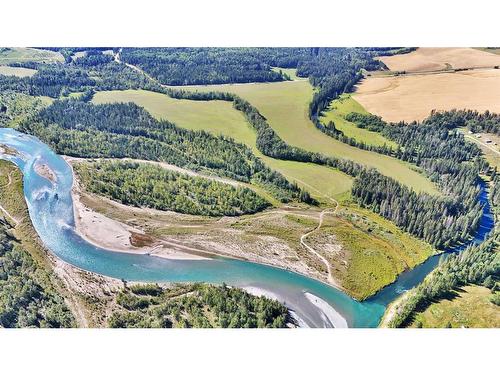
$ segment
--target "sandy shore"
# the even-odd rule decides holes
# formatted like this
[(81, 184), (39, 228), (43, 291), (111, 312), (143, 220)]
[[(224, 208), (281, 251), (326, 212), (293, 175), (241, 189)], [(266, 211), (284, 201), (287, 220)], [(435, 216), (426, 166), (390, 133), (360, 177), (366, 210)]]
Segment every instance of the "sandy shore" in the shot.
[(348, 328), (347, 322), (343, 316), (339, 314), (336, 310), (325, 301), (318, 297), (310, 293), (306, 292), (304, 293), (306, 298), (321, 311), (325, 323), (325, 327), (329, 323), (336, 328)]
[(324, 300), (311, 293), (307, 292), (290, 293), (282, 295), (278, 292), (274, 293), (257, 286), (252, 285), (242, 287), (249, 293), (256, 296), (264, 296), (270, 299), (276, 300), (285, 304), (289, 308), (290, 314), (299, 328), (308, 328), (312, 326), (327, 328), (331, 327), (338, 328), (349, 328), (346, 319)]
[(77, 178), (74, 174), (74, 181), (71, 193), (74, 207), (75, 225), (75, 230), (77, 234), (90, 243), (98, 247), (104, 248), (108, 250), (138, 254), (145, 254), (170, 259), (184, 259), (188, 260), (211, 259), (195, 249), (191, 249), (182, 245), (165, 241), (160, 241), (152, 240), (152, 243), (145, 246), (134, 246), (132, 243), (134, 236), (140, 238), (146, 236), (144, 232), (124, 223), (119, 222), (92, 210), (84, 205), (80, 199), (81, 189)]

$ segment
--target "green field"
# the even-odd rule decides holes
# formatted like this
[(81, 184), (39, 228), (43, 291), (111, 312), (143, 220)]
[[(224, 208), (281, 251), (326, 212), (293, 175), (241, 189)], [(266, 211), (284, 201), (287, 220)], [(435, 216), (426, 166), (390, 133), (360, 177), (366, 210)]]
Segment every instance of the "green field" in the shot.
[(308, 106), (314, 90), (307, 80), (302, 81), (289, 81), (272, 83), (239, 84), (200, 86), (187, 86), (182, 89), (205, 91), (222, 91), (234, 93), (247, 100), (258, 109), (281, 138), (290, 145), (331, 156), (345, 158), (377, 169), (383, 174), (393, 178), (409, 186), (418, 192), (423, 191), (435, 194), (439, 193), (431, 181), (422, 174), (413, 169), (411, 165), (385, 155), (363, 150), (343, 143), (332, 138), (318, 130), (308, 118)]
[(320, 119), (323, 124), (328, 124), (328, 122), (333, 121), (337, 129), (341, 131), (347, 136), (355, 139), (359, 142), (363, 142), (368, 145), (381, 146), (385, 145), (395, 148), (397, 147), (396, 143), (386, 138), (382, 134), (357, 127), (355, 124), (346, 120), (345, 116), (352, 112), (364, 114), (370, 114), (349, 94), (342, 94), (339, 98), (332, 101), (328, 109)]
[(198, 101), (173, 99), (163, 94), (140, 90), (126, 90), (124, 91), (115, 91), (97, 92), (93, 99), (93, 103), (97, 104), (117, 102), (133, 102), (149, 111), (155, 117), (159, 119), (167, 119), (182, 127), (193, 130), (204, 130), (216, 135), (223, 134), (232, 138), (246, 145), (271, 168), (280, 172), (290, 180), (296, 182), (302, 187), (307, 189), (315, 198), (322, 199), (326, 196), (331, 197), (339, 197), (346, 194), (352, 186), (352, 178), (334, 169), (312, 164), (273, 159), (263, 155), (256, 149), (256, 133), (241, 113), (233, 108), (231, 102), (217, 101)]
[(33, 48), (21, 48), (18, 47), (14, 48), (0, 48), (0, 65), (6, 65), (14, 63), (28, 62), (29, 61), (50, 63), (57, 62), (64, 62), (64, 57), (60, 53), (46, 50), (42, 50)]
[(450, 299), (445, 299), (430, 305), (427, 309), (416, 316), (412, 326), (416, 327), (420, 326), (426, 328), (442, 328), (450, 326), (454, 328), (466, 327), (475, 328), (482, 328), (491, 327), (496, 328), (500, 327), (500, 307), (494, 304), (490, 300), (492, 294), (489, 289), (481, 286), (469, 285), (456, 292), (456, 296)]
[(38, 70), (19, 67), (15, 67), (5, 66), (0, 65), (0, 74), (2, 75), (22, 77), (30, 77), (34, 75), (37, 71)]

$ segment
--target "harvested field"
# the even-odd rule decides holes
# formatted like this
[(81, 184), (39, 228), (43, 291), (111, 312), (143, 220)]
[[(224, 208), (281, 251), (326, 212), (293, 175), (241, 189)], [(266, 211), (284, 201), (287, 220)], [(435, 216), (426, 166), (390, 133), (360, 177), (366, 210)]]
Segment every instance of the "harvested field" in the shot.
[(0, 65), (7, 65), (13, 63), (19, 63), (32, 61), (35, 62), (42, 62), (46, 63), (63, 62), (65, 58), (58, 52), (32, 48), (26, 48), (16, 47), (14, 48), (0, 48)]
[(30, 77), (34, 75), (37, 71), (38, 70), (19, 67), (3, 66), (0, 65), (0, 74), (3, 75), (9, 76), (26, 77)]
[(474, 67), (492, 67), (500, 64), (500, 55), (498, 55), (477, 49), (469, 48), (419, 48), (415, 51), (407, 54), (380, 57), (379, 59), (392, 71), (420, 72), (441, 70), (448, 69), (460, 69)]
[(476, 70), (435, 74), (402, 76), (370, 77), (363, 80), (358, 86), (354, 97), (367, 111), (380, 116), (385, 120), (389, 122), (422, 120), (428, 116), (432, 110), (473, 109), (480, 111), (488, 110), (494, 112), (500, 112), (500, 69), (485, 69), (483, 70)]

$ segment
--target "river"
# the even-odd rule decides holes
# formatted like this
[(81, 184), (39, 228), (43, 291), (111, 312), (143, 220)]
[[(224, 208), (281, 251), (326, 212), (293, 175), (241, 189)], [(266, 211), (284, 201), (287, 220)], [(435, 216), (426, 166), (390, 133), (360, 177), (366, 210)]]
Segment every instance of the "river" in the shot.
[[(138, 255), (109, 251), (90, 244), (76, 234), (71, 190), (73, 182), (73, 174), (67, 162), (35, 137), (23, 134), (9, 128), (0, 128), (0, 142), (16, 150), (19, 155), (0, 154), (0, 158), (14, 162), (22, 170), (24, 181), (24, 193), (33, 225), (46, 247), (62, 260), (79, 268), (111, 277), (133, 281), (156, 282), (199, 282), (224, 283), (235, 286), (263, 290), (286, 304), (299, 317), (303, 324), (312, 327), (377, 327), (387, 305), (400, 294), (418, 284), (438, 263), (441, 256), (434, 256), (415, 268), (400, 275), (397, 281), (364, 302), (358, 302), (343, 292), (313, 279), (282, 269), (250, 262), (219, 257), (212, 260), (172, 260), (146, 255)], [(493, 227), (493, 220), (485, 188), (483, 183), (480, 201), (485, 204), (479, 230), (473, 241), (477, 243), (482, 242)], [(58, 178), (54, 183), (36, 173), (34, 169), (36, 163), (46, 163)], [(334, 309), (333, 314), (326, 314), (323, 301)], [(321, 298), (316, 301), (311, 295)]]

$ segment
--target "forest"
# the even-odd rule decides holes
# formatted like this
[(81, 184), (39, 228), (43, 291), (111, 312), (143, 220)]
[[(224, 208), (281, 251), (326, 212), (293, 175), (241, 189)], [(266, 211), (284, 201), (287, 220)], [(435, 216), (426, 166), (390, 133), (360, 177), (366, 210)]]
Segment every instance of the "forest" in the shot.
[(165, 289), (153, 284), (127, 286), (115, 299), (122, 310), (114, 312), (108, 320), (109, 328), (178, 328), (182, 327), (205, 328), (284, 328), (292, 321), (287, 308), (277, 301), (262, 297), (253, 296), (241, 289), (228, 287), (224, 284), (220, 286), (205, 284), (179, 285), (171, 289)]
[(11, 226), (2, 218), (0, 218), (0, 327), (6, 328), (25, 327), (41, 327), (45, 328), (74, 327), (75, 323), (73, 316), (66, 305), (64, 300), (50, 284), (48, 273), (39, 267), (36, 262), (13, 235)]
[(125, 62), (139, 67), (163, 84), (176, 86), (206, 84), (265, 82), (283, 81), (286, 77), (270, 69), (274, 66), (285, 68), (295, 68), (300, 59), (309, 57), (312, 53), (311, 48), (123, 48), (120, 53), (120, 59)]
[(371, 130), (378, 131), (399, 145), (393, 156), (402, 160), (410, 162), (422, 168), (425, 172), (440, 188), (445, 197), (436, 197), (425, 194), (417, 194), (392, 180), (369, 171), (365, 172), (356, 179), (352, 191), (354, 196), (361, 205), (371, 207), (374, 211), (391, 220), (407, 231), (423, 239), (439, 248), (445, 248), (465, 240), (476, 230), (482, 210), (477, 200), (479, 192), (478, 175), (487, 171), (488, 167), (477, 146), (465, 140), (462, 134), (451, 130), (430, 117), (421, 124), (416, 123), (408, 124), (403, 123), (388, 125), (382, 122), (380, 118), (358, 114), (350, 117), (351, 121)]
[(180, 128), (169, 122), (156, 120), (144, 109), (131, 103), (95, 105), (83, 101), (70, 99), (57, 101), (42, 110), (34, 117), (18, 126), (20, 130), (37, 136), (59, 153), (74, 156), (92, 158), (131, 158), (165, 162), (197, 171), (201, 171), (231, 178), (239, 181), (256, 183), (265, 187), (275, 196), (284, 202), (300, 198), (300, 189), (295, 185), (288, 182), (283, 176), (267, 167), (245, 146), (222, 136), (217, 137), (201, 131), (191, 131)]
[(74, 167), (87, 191), (108, 197), (127, 205), (173, 211), (193, 215), (222, 216), (233, 216), (258, 212), (271, 205), (247, 187), (237, 187), (217, 181), (193, 176), (168, 170), (160, 166), (143, 163), (101, 161), (96, 163), (76, 163)]

